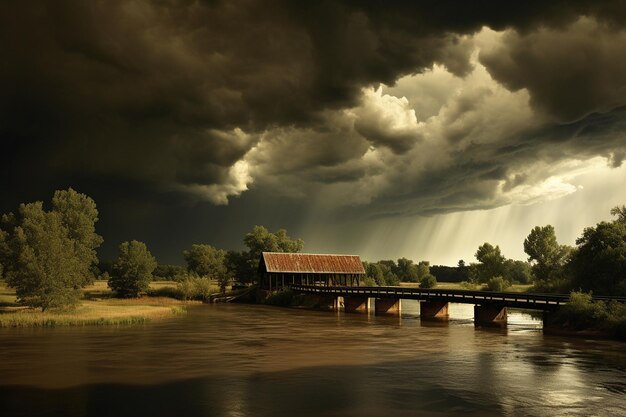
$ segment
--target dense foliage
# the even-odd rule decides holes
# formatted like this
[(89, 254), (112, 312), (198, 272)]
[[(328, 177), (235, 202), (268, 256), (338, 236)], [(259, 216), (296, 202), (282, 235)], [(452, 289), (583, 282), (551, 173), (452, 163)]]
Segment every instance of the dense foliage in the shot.
[(137, 297), (141, 293), (147, 290), (153, 278), (152, 274), (157, 265), (156, 260), (149, 251), (145, 243), (134, 240), (120, 243), (118, 257), (113, 265), (111, 277), (108, 282), (108, 286), (120, 297), (126, 298), (131, 297)]
[(187, 270), (194, 275), (216, 280), (222, 292), (224, 292), (229, 282), (231, 281), (232, 275), (228, 268), (226, 261), (227, 252), (223, 250), (217, 249), (212, 246), (204, 244), (193, 244), (190, 249), (183, 252), (184, 258), (187, 264)]
[(273, 252), (296, 253), (300, 252), (304, 246), (303, 240), (299, 239), (293, 239), (289, 237), (286, 230), (280, 228), (277, 232), (273, 233), (263, 226), (255, 226), (252, 231), (246, 234), (244, 238), (244, 243), (248, 249), (247, 251), (239, 252), (232, 251), (227, 253), (226, 260), (229, 269), (239, 282), (255, 282), (258, 278), (258, 271), (259, 263), (262, 252)]
[(626, 295), (626, 221), (618, 221), (611, 222), (601, 222), (595, 227), (586, 228), (581, 236), (576, 242), (578, 246), (572, 257), (569, 270), (571, 275), (571, 288), (587, 291), (591, 291), (595, 294), (602, 295)]
[(95, 231), (95, 223), (99, 220), (95, 202), (87, 196), (70, 189), (61, 191), (56, 191), (52, 199), (51, 210), (45, 210), (42, 202), (21, 204), (17, 214), (10, 213), (2, 217), (2, 229), (0, 233), (0, 261), (7, 284), (15, 289), (19, 300), (27, 305), (40, 307), (44, 310), (51, 307), (61, 307), (75, 304), (80, 296), (79, 289), (94, 279), (93, 271), (97, 261), (96, 250), (103, 240)]
[(579, 331), (584, 330), (603, 331), (614, 337), (622, 340), (626, 340), (626, 304), (613, 301), (611, 302), (593, 301), (591, 293), (576, 292), (572, 292), (568, 303), (555, 312), (550, 315), (548, 324), (552, 327), (559, 327), (566, 330), (572, 330)]

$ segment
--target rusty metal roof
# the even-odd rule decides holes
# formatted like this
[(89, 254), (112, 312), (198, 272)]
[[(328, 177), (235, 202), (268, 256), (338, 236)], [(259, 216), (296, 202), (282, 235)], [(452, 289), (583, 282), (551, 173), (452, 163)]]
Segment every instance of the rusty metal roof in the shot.
[(331, 273), (344, 274), (365, 274), (364, 268), (359, 256), (355, 255), (312, 254), (298, 253), (289, 253), (263, 252), (259, 270), (266, 272), (291, 273), (323, 273), (327, 274)]

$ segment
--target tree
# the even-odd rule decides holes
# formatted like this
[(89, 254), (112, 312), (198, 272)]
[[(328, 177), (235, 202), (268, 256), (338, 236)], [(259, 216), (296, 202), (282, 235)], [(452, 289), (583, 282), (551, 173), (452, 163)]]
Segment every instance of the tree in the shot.
[(528, 260), (532, 263), (532, 271), (534, 275), (535, 283), (535, 287), (540, 290), (549, 291), (559, 290), (563, 287), (565, 279), (564, 267), (571, 252), (571, 248), (565, 245), (560, 245), (557, 241), (554, 227), (550, 225), (542, 227), (538, 226), (532, 229), (529, 235), (524, 241), (524, 250), (528, 256)]
[(426, 277), (431, 274), (430, 269), (430, 262), (428, 261), (421, 261), (417, 264), (416, 268), (417, 272), (417, 281), (420, 282)]
[(98, 261), (96, 250), (103, 242), (102, 237), (97, 234), (95, 230), (95, 225), (98, 220), (98, 212), (95, 202), (87, 196), (70, 188), (67, 190), (61, 190), (55, 191), (52, 201), (52, 210), (59, 213), (63, 223), (67, 229), (69, 237), (73, 242), (77, 257), (81, 260), (80, 265), (82, 269), (81, 273), (84, 279), (84, 284), (92, 283), (95, 278), (94, 268)]
[(182, 252), (187, 264), (188, 271), (202, 277), (207, 277), (216, 280), (222, 292), (224, 292), (231, 278), (226, 261), (227, 252), (205, 244), (193, 244), (190, 250)]
[(569, 264), (569, 270), (572, 275), (572, 285), (574, 289), (579, 289), (583, 291), (591, 291), (597, 295), (626, 295), (626, 223), (618, 220), (613, 222), (602, 222), (593, 227), (585, 228), (581, 237), (576, 240), (578, 247), (574, 253)]
[(418, 272), (417, 267), (412, 260), (405, 258), (398, 258), (397, 263), (398, 275), (401, 281), (406, 282), (418, 282)]
[(378, 263), (372, 263), (364, 262), (364, 268), (366, 273), (366, 277), (371, 278), (377, 286), (381, 286), (386, 285), (384, 274), (380, 264)]
[(185, 267), (177, 265), (162, 264), (158, 264), (156, 268), (153, 273), (154, 279), (170, 280), (174, 281), (185, 275), (187, 271)]
[(302, 239), (293, 239), (289, 237), (286, 230), (280, 229), (275, 233), (270, 232), (268, 229), (262, 226), (255, 226), (252, 231), (246, 234), (244, 238), (244, 244), (248, 247), (248, 251), (242, 252), (239, 256), (232, 253), (228, 257), (228, 265), (236, 269), (230, 270), (237, 279), (242, 282), (249, 282), (257, 279), (259, 262), (262, 252), (276, 252), (295, 253), (299, 252), (303, 249), (304, 243)]
[(152, 274), (157, 265), (156, 260), (149, 251), (145, 243), (134, 240), (120, 243), (118, 257), (113, 265), (111, 277), (108, 282), (108, 286), (120, 297), (124, 298), (135, 297), (148, 289), (153, 277)]
[(525, 284), (530, 283), (533, 278), (532, 270), (531, 266), (528, 262), (517, 260), (507, 259), (505, 262), (505, 277), (509, 282), (514, 283), (520, 283)]
[(626, 205), (621, 205), (623, 206), (617, 206), (612, 208), (610, 212), (611, 215), (617, 216), (616, 222), (626, 223)]
[(250, 259), (255, 259), (258, 263), (262, 252), (274, 252), (295, 253), (299, 252), (303, 249), (304, 243), (301, 239), (291, 239), (287, 234), (286, 229), (280, 229), (275, 233), (270, 232), (268, 229), (262, 226), (255, 226), (252, 231), (246, 234), (244, 238), (244, 243), (249, 249), (248, 253)]
[(76, 304), (80, 296), (79, 288), (94, 280), (94, 267), (97, 260), (95, 249), (102, 243), (102, 238), (94, 232), (98, 214), (95, 204), (92, 199), (71, 189), (63, 191), (56, 191), (52, 200), (52, 208), (49, 212), (45, 210), (42, 202), (38, 202), (20, 205), (17, 216), (11, 213), (2, 217), (3, 229), (0, 235), (0, 262), (3, 266), (3, 273), (8, 285), (15, 289), (19, 300), (27, 305), (40, 307), (44, 310), (53, 307), (60, 307)]
[(479, 247), (475, 255), (476, 259), (480, 262), (476, 266), (477, 280), (482, 283), (486, 283), (491, 278), (504, 275), (505, 271), (505, 262), (506, 258), (502, 255), (499, 246), (493, 246), (487, 242)]

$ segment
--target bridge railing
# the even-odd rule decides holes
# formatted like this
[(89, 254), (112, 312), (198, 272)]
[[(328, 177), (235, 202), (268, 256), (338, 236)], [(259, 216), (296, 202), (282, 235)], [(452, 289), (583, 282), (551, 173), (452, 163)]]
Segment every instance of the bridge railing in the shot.
[[(569, 294), (552, 294), (505, 292), (498, 292), (467, 290), (429, 289), (398, 287), (358, 287), (336, 286), (321, 286), (292, 284), (288, 287), (294, 291), (341, 296), (364, 296), (372, 298), (396, 298), (413, 299), (426, 301), (431, 300), (441, 300), (449, 302), (477, 304), (485, 303), (507, 305), (513, 307), (523, 307), (546, 309), (557, 307), (569, 301)], [(605, 301), (612, 300), (626, 302), (626, 297), (593, 297), (593, 299)]]

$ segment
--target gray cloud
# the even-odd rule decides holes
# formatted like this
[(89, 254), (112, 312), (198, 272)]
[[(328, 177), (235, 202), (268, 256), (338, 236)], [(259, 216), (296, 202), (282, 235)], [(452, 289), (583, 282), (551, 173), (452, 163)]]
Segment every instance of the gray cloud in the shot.
[(626, 32), (588, 18), (582, 18), (568, 27), (557, 29), (542, 28), (533, 32), (521, 34), (511, 31), (504, 36), (502, 43), (490, 50), (481, 52), (481, 61), (488, 69), (494, 78), (512, 90), (526, 88), (530, 92), (533, 105), (540, 111), (545, 111), (552, 115), (560, 122), (569, 122), (581, 119), (595, 112), (604, 112), (626, 104)]
[[(298, 196), (340, 206), (344, 215), (430, 214), (493, 207), (571, 191), (564, 164), (604, 156), (616, 168), (624, 159), (625, 42), (626, 7), (622, 1), (490, 2), (402, 2), (338, 1), (334, 2), (145, 0), (88, 2), (66, 0), (55, 2), (3, 3), (0, 7), (0, 45), (4, 54), (0, 72), (0, 141), (3, 147), (0, 164), (10, 198), (3, 199), (3, 210), (12, 209), (16, 202), (44, 196), (60, 185), (86, 184), (85, 192), (107, 199), (167, 201), (205, 200), (221, 205), (252, 187), (257, 196)], [(505, 36), (484, 34), (483, 27), (505, 32)], [(471, 54), (481, 48), (479, 60)], [(556, 183), (543, 184), (554, 176)]]

